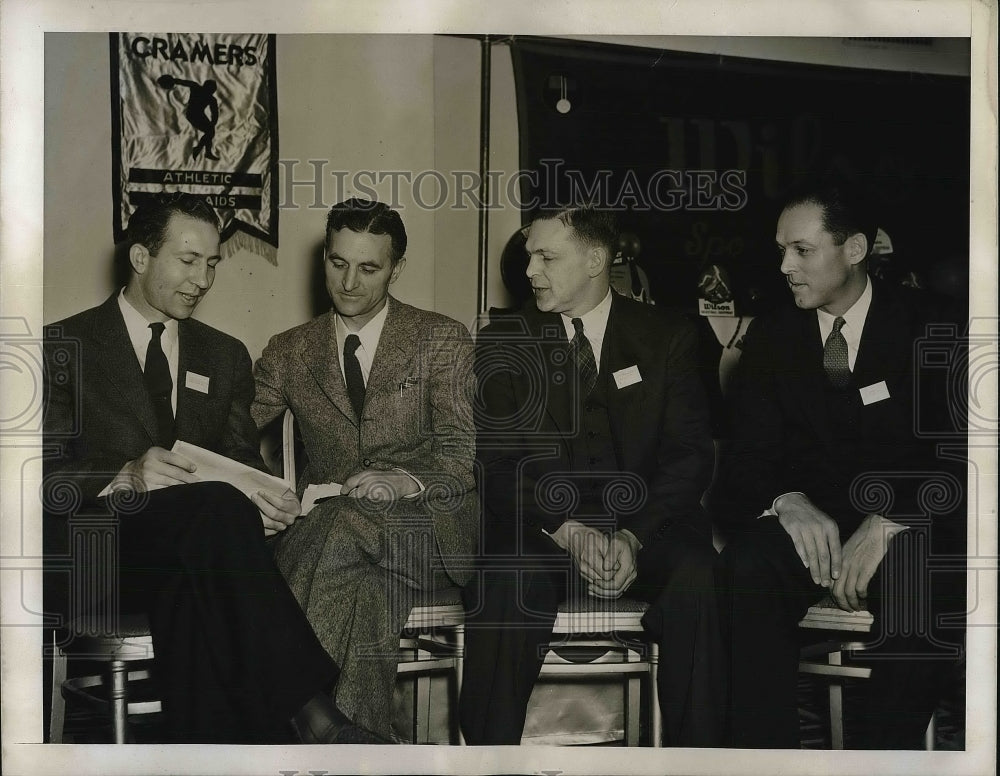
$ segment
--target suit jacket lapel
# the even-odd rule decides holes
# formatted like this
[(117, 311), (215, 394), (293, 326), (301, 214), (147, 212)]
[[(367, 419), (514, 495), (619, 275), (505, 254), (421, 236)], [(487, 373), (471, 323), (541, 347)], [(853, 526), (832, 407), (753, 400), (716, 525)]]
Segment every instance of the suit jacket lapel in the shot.
[[(189, 322), (181, 319), (178, 323), (178, 343), (177, 404), (175, 424), (177, 438), (197, 444), (201, 439), (201, 432), (206, 426), (209, 399), (212, 391), (213, 360), (211, 353), (207, 352), (203, 342), (194, 335)], [(209, 378), (208, 393), (203, 392), (187, 387), (188, 372)]]
[(118, 391), (148, 434), (152, 444), (157, 439), (158, 430), (155, 412), (143, 379), (143, 375), (118, 304), (118, 291), (102, 306), (94, 336), (99, 348), (94, 361), (109, 384)]
[(640, 428), (642, 424), (643, 406), (647, 385), (644, 380), (619, 389), (614, 379), (614, 373), (630, 367), (637, 367), (641, 378), (646, 376), (646, 367), (652, 350), (646, 340), (646, 332), (631, 325), (627, 317), (627, 312), (621, 305), (617, 294), (613, 293), (611, 309), (603, 343), (600, 369), (601, 379), (606, 380), (608, 412), (616, 454), (620, 465), (627, 468), (626, 453), (630, 448), (627, 437), (629, 429)]
[(358, 420), (348, 395), (341, 368), (335, 329), (335, 312), (332, 310), (314, 322), (298, 346), (298, 355), (307, 370), (313, 377), (320, 389), (351, 423), (357, 426)]
[(873, 285), (873, 296), (862, 334), (854, 370), (854, 386), (858, 389), (883, 381), (892, 384), (894, 375), (905, 370), (911, 356), (906, 346), (899, 343), (909, 343), (913, 340), (903, 323), (903, 316), (893, 314), (892, 306), (879, 286)]
[(792, 385), (795, 400), (799, 402), (805, 416), (811, 420), (820, 438), (829, 442), (832, 438), (826, 399), (828, 380), (823, 366), (824, 348), (819, 327), (818, 316), (815, 310), (794, 312), (800, 325), (794, 328), (794, 336), (798, 337), (791, 351), (791, 368), (798, 372), (798, 379)]
[[(531, 307), (524, 316), (528, 331), (526, 343), (513, 347), (522, 349), (523, 355), (515, 360), (514, 366), (520, 370), (520, 375), (514, 380), (516, 397), (521, 407), (537, 406), (539, 387), (543, 390), (545, 398), (545, 411), (554, 427), (562, 433), (567, 433), (574, 429), (574, 413), (578, 413), (575, 366), (570, 356), (568, 339), (561, 317), (555, 313), (542, 313)], [(546, 382), (543, 386), (538, 386), (529, 373), (528, 364), (536, 364), (540, 358), (541, 378)]]
[(369, 392), (380, 390), (387, 387), (393, 390), (398, 389), (401, 380), (408, 376), (416, 376), (416, 371), (411, 375), (406, 374), (410, 362), (419, 355), (420, 345), (417, 322), (400, 303), (390, 297), (388, 301), (389, 309), (372, 362), (366, 389), (366, 399)]

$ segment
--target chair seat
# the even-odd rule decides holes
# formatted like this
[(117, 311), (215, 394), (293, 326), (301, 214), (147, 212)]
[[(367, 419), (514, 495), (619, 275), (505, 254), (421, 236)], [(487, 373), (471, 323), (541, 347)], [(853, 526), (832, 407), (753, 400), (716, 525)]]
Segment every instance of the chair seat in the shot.
[(800, 628), (840, 631), (870, 632), (874, 619), (870, 612), (863, 610), (853, 612), (840, 609), (831, 597), (827, 596), (809, 608), (808, 612), (799, 623)]
[(648, 603), (627, 598), (605, 599), (589, 596), (565, 600), (559, 607), (553, 630), (553, 634), (602, 634), (618, 632), (643, 632), (641, 619), (649, 607)]
[(465, 617), (460, 588), (455, 587), (435, 591), (425, 598), (421, 598), (412, 608), (404, 627), (404, 631), (428, 630), (440, 627), (455, 627), (463, 625)]
[(69, 629), (73, 636), (72, 647), (66, 652), (75, 656), (96, 659), (130, 661), (151, 659), (153, 655), (153, 648), (148, 616), (144, 614), (130, 614), (118, 615), (114, 632), (101, 632), (101, 625), (86, 617), (77, 618), (71, 622)]

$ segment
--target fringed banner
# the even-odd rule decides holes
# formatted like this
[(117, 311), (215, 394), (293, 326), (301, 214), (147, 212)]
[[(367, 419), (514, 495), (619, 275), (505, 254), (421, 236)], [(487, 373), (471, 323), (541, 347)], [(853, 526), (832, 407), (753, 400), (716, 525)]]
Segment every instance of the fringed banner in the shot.
[(183, 191), (204, 196), (220, 216), (224, 256), (246, 249), (276, 264), (278, 239), (277, 171), (278, 147), (274, 35), (221, 33), (111, 33), (114, 240), (124, 239), (129, 218), (143, 198), (159, 192)]

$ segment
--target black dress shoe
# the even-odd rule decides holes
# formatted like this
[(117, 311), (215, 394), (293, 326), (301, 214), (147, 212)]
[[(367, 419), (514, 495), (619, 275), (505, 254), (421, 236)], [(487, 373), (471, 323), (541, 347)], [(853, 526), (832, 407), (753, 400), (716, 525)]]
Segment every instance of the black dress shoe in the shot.
[(319, 693), (311, 699), (291, 718), (291, 725), (301, 743), (306, 744), (389, 744), (393, 743), (352, 723), (333, 703), (325, 693)]

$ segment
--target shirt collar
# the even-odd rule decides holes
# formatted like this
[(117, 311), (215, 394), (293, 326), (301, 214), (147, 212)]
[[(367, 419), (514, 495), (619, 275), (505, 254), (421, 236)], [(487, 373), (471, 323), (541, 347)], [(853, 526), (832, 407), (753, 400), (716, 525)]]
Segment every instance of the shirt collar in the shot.
[[(141, 364), (144, 365), (145, 355), (151, 336), (149, 327), (150, 323), (142, 314), (133, 307), (126, 297), (123, 288), (119, 294), (118, 299), (119, 308), (122, 314), (130, 340)], [(169, 318), (164, 322), (165, 328), (161, 338), (161, 346), (168, 358), (173, 354), (178, 337), (178, 320)]]
[(338, 312), (335, 316), (338, 353), (342, 355), (344, 351), (344, 343), (348, 335), (352, 333), (357, 334), (360, 340), (360, 348), (364, 350), (370, 364), (379, 342), (383, 327), (386, 321), (391, 302), (387, 298), (386, 303), (380, 311), (357, 332), (350, 331)]
[[(584, 331), (589, 339), (603, 341), (610, 313), (612, 299), (610, 287), (607, 294), (599, 304), (584, 315), (579, 316), (583, 324)], [(561, 318), (569, 340), (573, 339), (575, 332), (571, 317), (561, 313)]]
[[(841, 330), (849, 346), (856, 351), (858, 347), (872, 299), (872, 283), (866, 274), (866, 286), (858, 300), (841, 316), (846, 321)], [(836, 316), (819, 309), (817, 311), (821, 335), (824, 342), (832, 330)]]

